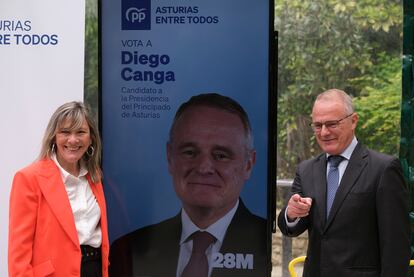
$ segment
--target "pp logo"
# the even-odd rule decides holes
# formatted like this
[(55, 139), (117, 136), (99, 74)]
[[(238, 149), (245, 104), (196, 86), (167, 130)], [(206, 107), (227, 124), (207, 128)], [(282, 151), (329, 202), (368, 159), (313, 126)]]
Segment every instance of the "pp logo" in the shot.
[(122, 30), (151, 30), (151, 0), (122, 0)]
[(133, 8), (129, 8), (126, 12), (126, 14), (125, 16), (127, 21), (134, 23), (135, 21), (139, 21), (137, 22), (140, 23), (145, 20), (146, 17), (145, 8), (141, 9), (138, 9), (134, 7), (131, 7)]

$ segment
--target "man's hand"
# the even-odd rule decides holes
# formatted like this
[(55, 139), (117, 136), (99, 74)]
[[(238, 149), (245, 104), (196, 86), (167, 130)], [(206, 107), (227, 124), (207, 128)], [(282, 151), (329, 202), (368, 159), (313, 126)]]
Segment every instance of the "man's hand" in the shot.
[(307, 197), (303, 198), (298, 194), (293, 194), (289, 200), (287, 207), (287, 217), (289, 221), (293, 221), (297, 218), (304, 217), (308, 215), (312, 204), (312, 199)]

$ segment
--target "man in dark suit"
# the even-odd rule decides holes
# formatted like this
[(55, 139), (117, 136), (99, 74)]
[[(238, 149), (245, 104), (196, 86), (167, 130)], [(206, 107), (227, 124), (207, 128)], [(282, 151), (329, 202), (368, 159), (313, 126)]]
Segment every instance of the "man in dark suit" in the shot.
[(182, 203), (182, 208), (178, 215), (160, 223), (139, 229), (116, 240), (111, 247), (110, 256), (110, 276), (152, 276), (156, 277), (181, 276), (205, 277), (210, 276), (236, 276), (245, 277), (269, 276), (270, 261), (267, 257), (267, 225), (265, 220), (249, 212), (240, 198), (240, 193), (245, 183), (249, 178), (256, 159), (248, 116), (242, 107), (232, 99), (218, 94), (211, 93), (194, 96), (179, 107), (170, 130), (170, 138), (167, 144), (167, 156), (170, 173), (172, 177), (175, 191)]
[(283, 234), (289, 236), (297, 236), (308, 229), (309, 241), (303, 277), (356, 277), (361, 276), (380, 277), (402, 277), (407, 276), (410, 254), (410, 237), (407, 188), (403, 178), (400, 163), (396, 158), (367, 149), (356, 140), (355, 133), (358, 117), (354, 110), (351, 98), (343, 91), (333, 89), (320, 94), (315, 101), (312, 112), (312, 126), (317, 141), (324, 153), (299, 165), (292, 187), (292, 195), (286, 207), (279, 214), (278, 225)]

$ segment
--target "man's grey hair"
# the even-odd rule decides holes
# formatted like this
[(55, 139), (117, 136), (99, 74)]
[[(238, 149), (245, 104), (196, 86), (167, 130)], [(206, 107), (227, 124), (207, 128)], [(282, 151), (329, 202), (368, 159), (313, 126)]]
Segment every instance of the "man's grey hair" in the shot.
[(197, 95), (191, 97), (188, 101), (183, 103), (178, 109), (176, 113), (170, 129), (169, 136), (169, 142), (171, 143), (173, 140), (173, 131), (177, 123), (177, 122), (185, 111), (192, 107), (206, 106), (229, 112), (230, 113), (237, 115), (240, 119), (243, 125), (245, 133), (247, 146), (248, 150), (253, 150), (253, 141), (252, 130), (250, 122), (247, 113), (239, 103), (233, 99), (229, 97), (221, 95), (217, 93), (205, 93)]
[(339, 98), (343, 102), (346, 114), (350, 115), (351, 114), (355, 112), (354, 107), (352, 99), (347, 93), (341, 90), (337, 89), (330, 89), (328, 90), (323, 92), (318, 95), (315, 101), (316, 102), (322, 100), (336, 100)]

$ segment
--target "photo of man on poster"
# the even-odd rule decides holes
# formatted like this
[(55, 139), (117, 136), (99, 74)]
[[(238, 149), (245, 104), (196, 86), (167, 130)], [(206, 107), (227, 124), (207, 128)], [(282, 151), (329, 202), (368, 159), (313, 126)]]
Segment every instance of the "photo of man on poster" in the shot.
[(252, 130), (248, 116), (244, 109), (234, 99), (215, 93), (207, 93), (194, 96), (180, 106), (171, 125), (167, 150), (168, 169), (172, 179), (175, 192), (183, 207), (176, 216), (155, 224), (138, 229), (117, 239), (111, 246), (110, 257), (110, 276), (249, 276), (266, 276), (267, 268), (267, 223), (265, 219), (251, 213), (240, 198), (240, 194), (252, 171), (256, 160), (256, 152), (253, 146)]

